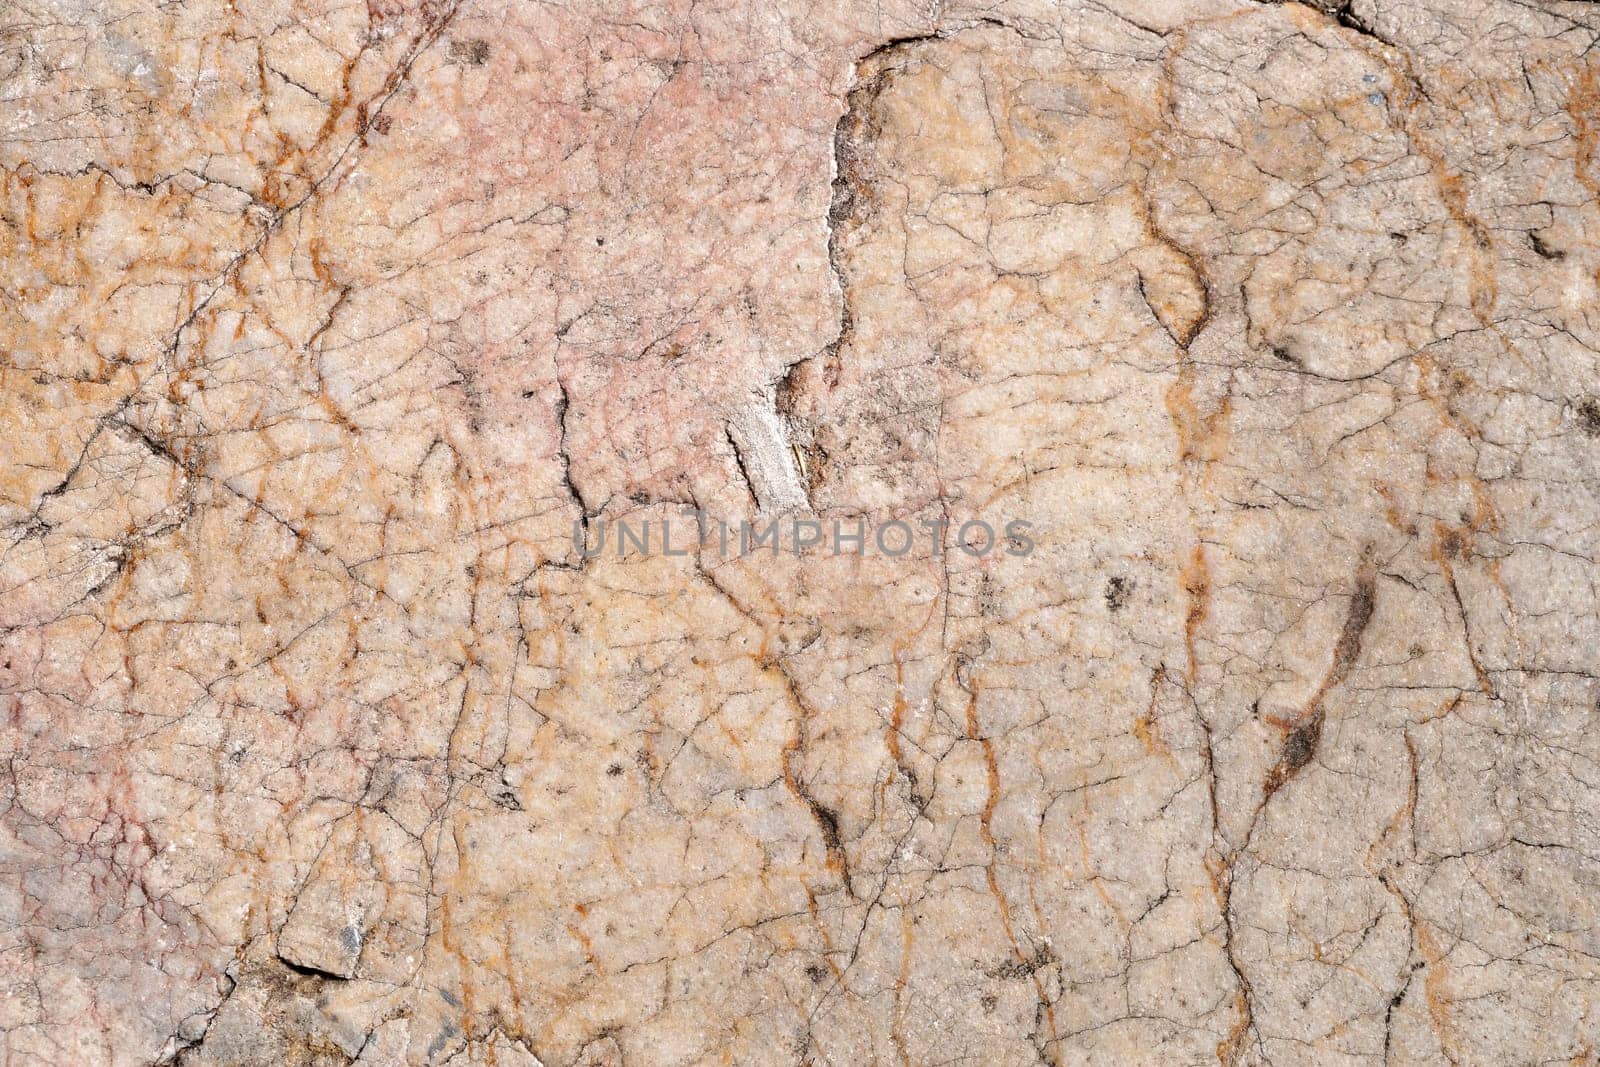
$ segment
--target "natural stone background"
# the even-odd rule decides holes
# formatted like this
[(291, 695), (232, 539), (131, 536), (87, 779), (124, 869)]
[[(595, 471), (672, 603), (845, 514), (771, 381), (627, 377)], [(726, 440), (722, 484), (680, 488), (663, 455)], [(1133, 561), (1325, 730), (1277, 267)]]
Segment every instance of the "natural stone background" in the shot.
[[(8, 1064), (1527, 1064), (1600, 1062), (1600, 730), (1600, 367), (1600, 7), (1562, 0), (953, 2), (390, 0), (12, 0), (0, 5), (0, 1024)], [(572, 524), (678, 520), (695, 506), (732, 520), (789, 511), (848, 520), (1032, 520), (1036, 553), (973, 558), (947, 543), (902, 557), (577, 557)]]

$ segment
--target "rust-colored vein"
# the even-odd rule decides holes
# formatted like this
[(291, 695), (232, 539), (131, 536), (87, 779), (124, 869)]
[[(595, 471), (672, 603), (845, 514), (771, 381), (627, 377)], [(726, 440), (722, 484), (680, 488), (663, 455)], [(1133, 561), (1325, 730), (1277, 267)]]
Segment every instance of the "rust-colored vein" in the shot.
[(1288, 732), (1278, 762), (1265, 781), (1263, 788), (1264, 798), (1270, 798), (1309, 763), (1315, 754), (1321, 739), (1326, 713), (1323, 705), (1326, 694), (1345, 679), (1360, 654), (1363, 635), (1371, 619), (1375, 605), (1376, 569), (1369, 563), (1360, 568), (1346, 619), (1334, 647), (1331, 665), (1305, 709), (1292, 720), (1277, 723)]

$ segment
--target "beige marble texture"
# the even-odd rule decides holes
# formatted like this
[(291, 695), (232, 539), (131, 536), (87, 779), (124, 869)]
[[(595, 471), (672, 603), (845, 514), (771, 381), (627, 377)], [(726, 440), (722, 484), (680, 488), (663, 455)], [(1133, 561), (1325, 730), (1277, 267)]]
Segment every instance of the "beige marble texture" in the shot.
[[(0, 1036), (6, 1065), (447, 1065), (1596, 1064), (1600, 1057), (1600, 4), (1555, 0), (345, 0), (0, 0)], [(906, 555), (694, 548), (581, 556), (572, 530), (694, 524), (695, 509), (726, 520), (904, 521), (921, 534)], [(957, 543), (971, 519), (1032, 525), (980, 555)]]

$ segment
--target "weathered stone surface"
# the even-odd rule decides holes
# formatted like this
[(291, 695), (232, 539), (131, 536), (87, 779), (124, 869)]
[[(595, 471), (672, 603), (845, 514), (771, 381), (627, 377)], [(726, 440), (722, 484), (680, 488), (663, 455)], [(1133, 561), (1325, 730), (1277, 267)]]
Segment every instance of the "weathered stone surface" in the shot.
[[(821, 0), (546, 4), (475, 0), (266, 3), (20, 0), (0, 9), (0, 700), (0, 1031), (13, 1064), (1595, 1063), (1599, 1044), (1600, 342), (1593, 319), (1600, 282), (1600, 9), (1556, 0), (855, 3)], [(735, 523), (782, 516), (869, 530), (862, 555), (724, 545), (694, 512)], [(649, 524), (650, 550), (616, 553), (618, 523)], [(911, 551), (884, 551), (870, 531), (904, 521)], [(573, 526), (607, 547), (586, 559)]]

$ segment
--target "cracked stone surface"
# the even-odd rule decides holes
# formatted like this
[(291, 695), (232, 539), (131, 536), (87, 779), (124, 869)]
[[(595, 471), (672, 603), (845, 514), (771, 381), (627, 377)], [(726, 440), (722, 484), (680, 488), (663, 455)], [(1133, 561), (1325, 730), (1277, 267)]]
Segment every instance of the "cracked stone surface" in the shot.
[[(0, 6), (0, 1024), (7, 1064), (351, 1065), (1028, 1064), (1592, 1064), (1600, 1062), (1600, 7), (1561, 0), (645, 0), (8, 0)], [(580, 551), (573, 536), (625, 522), (694, 528), (694, 509), (732, 522), (793, 515), (932, 530), (905, 552)], [(1027, 545), (967, 552), (963, 523), (1029, 521)]]

